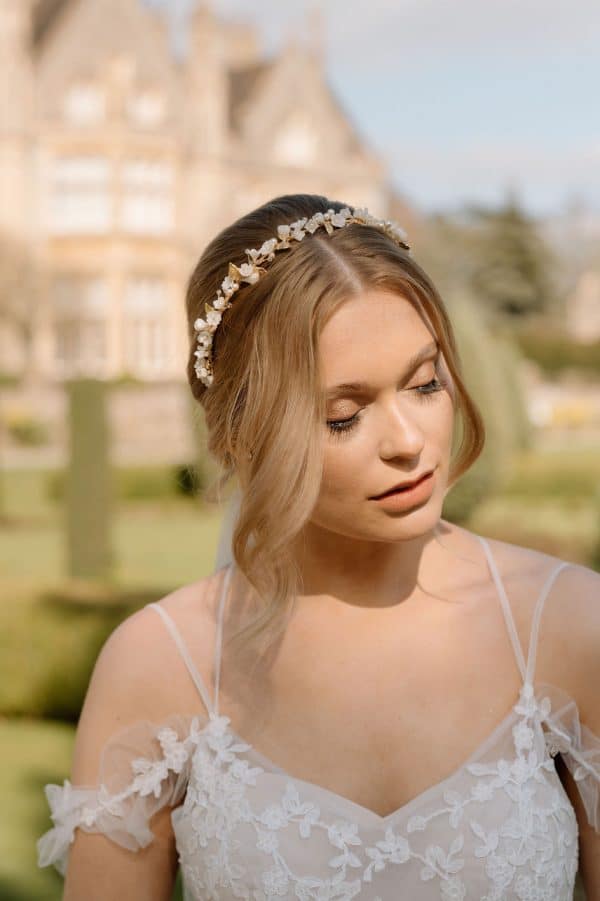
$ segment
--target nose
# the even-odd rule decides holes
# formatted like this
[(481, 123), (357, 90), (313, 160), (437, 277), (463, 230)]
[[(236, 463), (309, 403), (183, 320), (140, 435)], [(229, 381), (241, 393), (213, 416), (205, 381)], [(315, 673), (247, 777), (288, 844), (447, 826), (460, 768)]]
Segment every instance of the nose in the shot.
[(399, 456), (404, 457), (418, 456), (423, 449), (425, 442), (425, 436), (417, 417), (404, 409), (398, 403), (393, 403), (385, 413), (385, 419), (384, 436), (380, 443), (380, 454), (382, 458), (387, 459)]

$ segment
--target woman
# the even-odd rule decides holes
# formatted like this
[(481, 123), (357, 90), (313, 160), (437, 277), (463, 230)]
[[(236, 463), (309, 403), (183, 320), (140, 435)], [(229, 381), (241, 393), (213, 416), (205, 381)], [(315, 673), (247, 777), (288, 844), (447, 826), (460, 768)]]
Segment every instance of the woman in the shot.
[(206, 248), (190, 280), (186, 303), (191, 339), (188, 382), (206, 417), (209, 451), (224, 468), (219, 490), (235, 476), (239, 485), (215, 572), (134, 613), (111, 634), (96, 662), (77, 731), (71, 784), (46, 787), (56, 826), (38, 842), (40, 866), (52, 863), (65, 875), (65, 899), (168, 899), (180, 864), (186, 899), (501, 899), (572, 899), (578, 860), (589, 898), (600, 898), (600, 575), (540, 552), (485, 538), (440, 518), (445, 494), (478, 457), (484, 444), (483, 421), (464, 384), (450, 320), (434, 285), (412, 258), (401, 228), (318, 195), (285, 195), (268, 202), (222, 231)]

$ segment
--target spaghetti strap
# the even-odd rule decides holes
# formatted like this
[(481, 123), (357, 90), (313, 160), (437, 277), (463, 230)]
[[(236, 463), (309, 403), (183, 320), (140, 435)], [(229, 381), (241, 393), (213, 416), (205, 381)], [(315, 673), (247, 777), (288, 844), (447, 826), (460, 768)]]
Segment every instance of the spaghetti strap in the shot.
[(508, 598), (488, 542), (483, 536), (477, 535), (483, 546), (496, 588), (500, 599), (505, 620), (519, 669), (523, 680), (527, 682), (527, 669), (521, 645)]
[(572, 565), (566, 561), (561, 561), (548, 576), (535, 605), (530, 634), (527, 658), (526, 664), (508, 598), (488, 542), (483, 536), (477, 535), (483, 545), (488, 561), (501, 601), (507, 627), (524, 684), (533, 685), (539, 628), (544, 604), (556, 577), (563, 568)]
[(145, 605), (154, 609), (159, 613), (170, 633), (198, 690), (209, 715), (213, 713), (213, 708), (210, 700), (209, 693), (201, 676), (194, 664), (178, 629), (169, 613), (156, 602)]
[(193, 662), (190, 654), (178, 628), (170, 614), (157, 602), (152, 602), (144, 606), (153, 608), (158, 612), (170, 633), (208, 712), (210, 717), (218, 715), (218, 707), (220, 668), (222, 640), (224, 602), (226, 597), (233, 566), (231, 563), (227, 571), (219, 600), (216, 636), (216, 649), (213, 663), (215, 675), (215, 699), (213, 704), (210, 698), (210, 693), (202, 677)]
[(217, 626), (216, 644), (214, 664), (215, 692), (215, 698), (214, 702), (215, 712), (218, 716), (219, 708), (219, 692), (221, 665), (223, 629), (223, 618), (225, 603), (234, 566), (233, 560), (228, 566), (219, 601), (218, 611)]
[(561, 561), (551, 572), (547, 578), (545, 583), (535, 605), (530, 634), (526, 675), (526, 682), (533, 684), (539, 629), (544, 604), (556, 577), (562, 569), (573, 565), (566, 561)]

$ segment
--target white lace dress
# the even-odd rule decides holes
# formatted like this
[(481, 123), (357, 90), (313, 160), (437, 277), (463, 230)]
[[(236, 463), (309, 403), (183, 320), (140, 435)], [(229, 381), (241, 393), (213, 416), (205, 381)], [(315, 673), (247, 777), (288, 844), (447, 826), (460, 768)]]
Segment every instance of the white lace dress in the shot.
[(161, 724), (141, 721), (115, 735), (104, 750), (97, 786), (49, 785), (45, 787), (54, 826), (38, 840), (38, 866), (53, 864), (64, 875), (75, 829), (103, 833), (132, 852), (152, 842), (151, 815), (166, 804), (170, 806), (186, 901), (259, 901), (349, 899), (435, 901), (572, 901), (578, 862), (578, 827), (575, 813), (556, 770), (553, 758), (559, 751), (578, 787), (589, 823), (600, 833), (600, 738), (581, 723), (575, 701), (558, 686), (534, 681), (537, 639), (543, 604), (559, 571), (570, 564), (561, 561), (547, 579), (535, 606), (527, 662), (524, 658), (506, 592), (487, 541), (478, 535), (483, 544), (522, 678), (521, 689), (510, 712), (457, 770), (385, 817), (325, 788), (289, 775), (232, 730), (229, 717), (219, 714), (219, 677), (221, 658), (223, 608), (232, 569), (226, 569), (218, 610), (213, 701), (171, 616), (159, 604), (152, 604), (170, 632), (197, 687), (207, 712), (200, 715), (174, 714)]

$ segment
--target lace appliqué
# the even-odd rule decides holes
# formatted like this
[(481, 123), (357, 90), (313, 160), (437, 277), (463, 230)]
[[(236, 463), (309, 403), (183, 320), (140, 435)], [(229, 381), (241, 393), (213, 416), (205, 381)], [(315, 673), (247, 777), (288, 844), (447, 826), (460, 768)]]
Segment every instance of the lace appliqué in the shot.
[[(252, 748), (228, 731), (229, 717), (212, 714), (204, 729), (193, 731), (190, 737), (197, 747), (192, 759), (189, 785), (180, 815), (192, 824), (179, 853), (184, 878), (200, 899), (219, 901), (223, 887), (245, 901), (267, 901), (290, 897), (306, 901), (349, 901), (363, 891), (383, 869), (417, 863), (421, 882), (437, 880), (440, 901), (465, 901), (468, 887), (461, 876), (468, 854), (484, 860), (490, 888), (480, 901), (501, 901), (509, 890), (521, 901), (554, 901), (571, 898), (577, 869), (577, 826), (573, 811), (562, 794), (545, 779), (544, 772), (554, 770), (553, 759), (537, 755), (532, 721), (549, 716), (550, 699), (536, 700), (531, 684), (525, 683), (514, 709), (521, 717), (511, 730), (516, 758), (488, 763), (470, 763), (464, 768), (478, 779), (467, 797), (447, 788), (442, 795), (445, 805), (426, 816), (414, 815), (407, 820), (404, 835), (392, 825), (382, 825), (384, 836), (373, 844), (364, 843), (357, 823), (343, 818), (330, 821), (323, 819), (318, 804), (302, 799), (291, 776), (279, 801), (254, 811), (247, 796), (247, 787), (255, 785), (257, 776), (265, 771), (261, 766), (253, 767), (238, 756)], [(332, 852), (327, 865), (334, 872), (326, 879), (295, 873), (282, 853), (280, 838), (293, 823), (302, 839), (309, 839), (313, 830), (322, 830)], [(492, 801), (500, 791), (510, 800), (509, 814), (500, 827), (489, 830), (470, 815), (473, 802)], [(456, 834), (445, 848), (433, 843), (420, 852), (408, 836), (427, 829), (429, 821), (443, 817)], [(253, 833), (255, 846), (270, 862), (260, 874), (261, 888), (252, 888), (242, 858), (235, 853), (247, 844), (240, 839), (242, 827), (247, 841)], [(536, 788), (543, 783), (550, 792), (550, 805), (536, 801)], [(465, 830), (477, 839), (474, 849), (465, 854)], [(376, 894), (370, 901), (382, 901)]]

